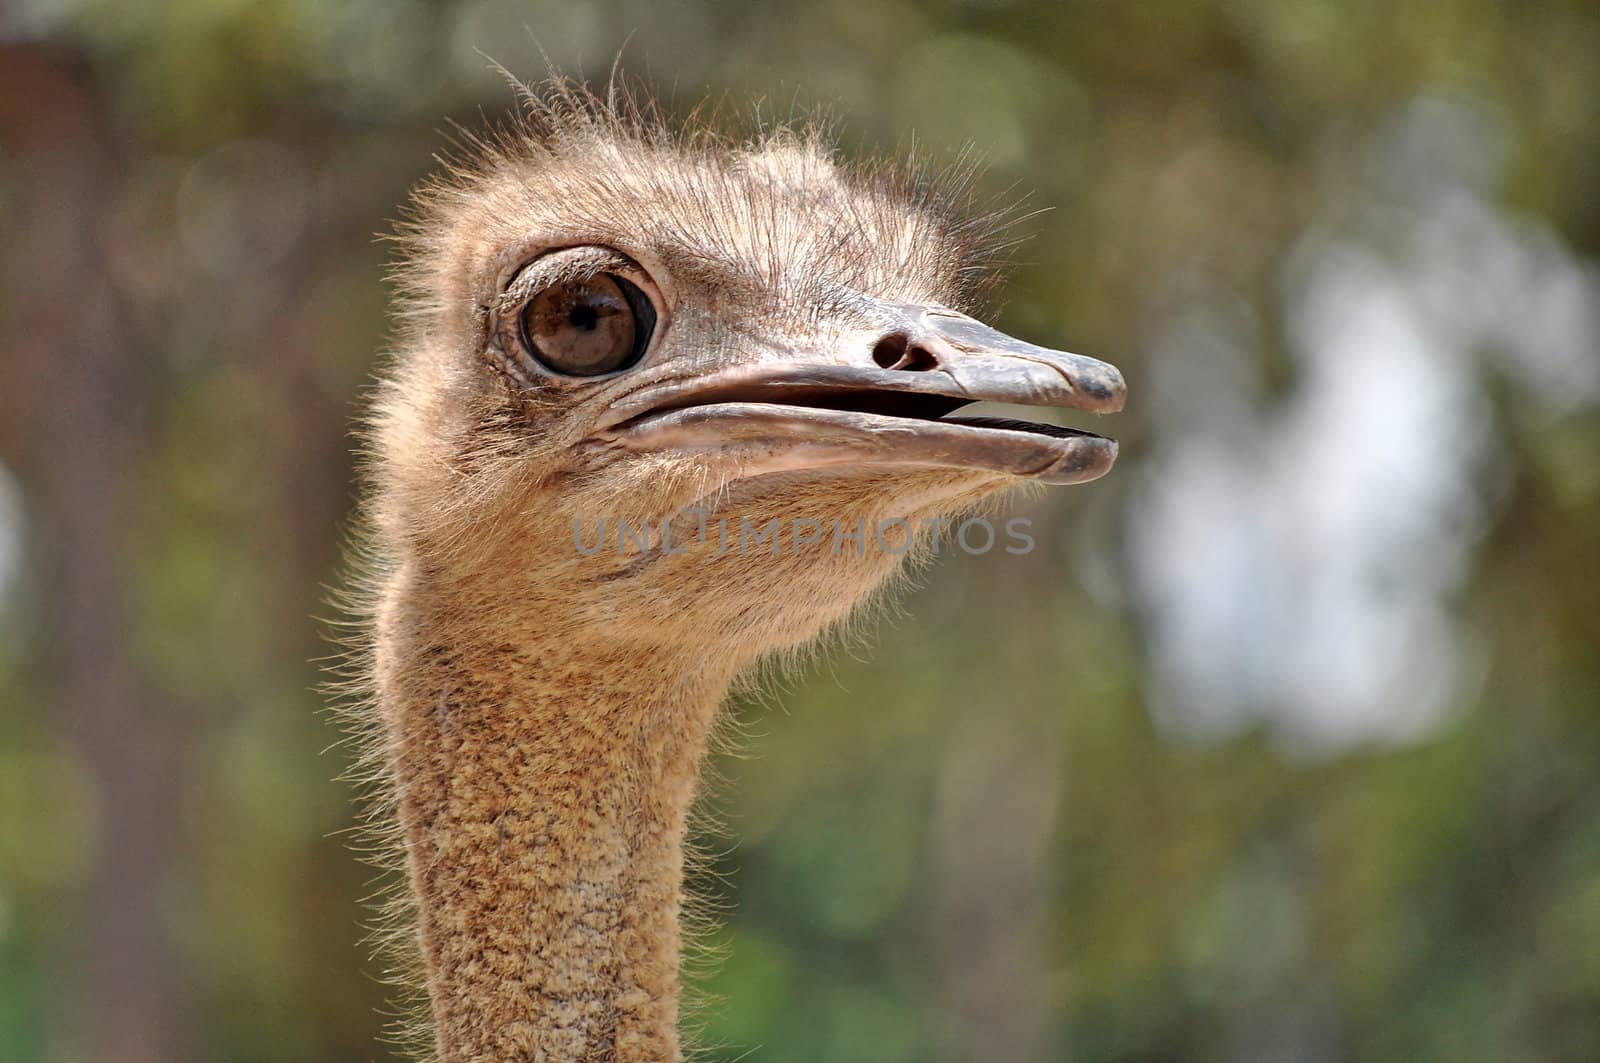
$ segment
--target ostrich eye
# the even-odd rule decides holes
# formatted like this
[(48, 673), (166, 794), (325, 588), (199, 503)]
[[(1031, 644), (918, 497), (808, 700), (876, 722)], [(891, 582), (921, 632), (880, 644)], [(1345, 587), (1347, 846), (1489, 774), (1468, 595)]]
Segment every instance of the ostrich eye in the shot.
[(522, 339), (531, 355), (552, 371), (570, 376), (596, 376), (630, 367), (644, 355), (655, 326), (656, 314), (649, 298), (632, 282), (616, 274), (602, 273), (584, 279), (562, 282), (537, 293), (521, 312)]

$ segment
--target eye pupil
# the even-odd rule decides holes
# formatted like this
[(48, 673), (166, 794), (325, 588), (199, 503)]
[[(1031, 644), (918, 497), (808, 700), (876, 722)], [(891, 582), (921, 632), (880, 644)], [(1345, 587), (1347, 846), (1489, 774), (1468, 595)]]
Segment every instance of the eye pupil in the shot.
[(529, 354), (555, 372), (572, 376), (597, 376), (627, 368), (642, 357), (655, 326), (655, 310), (649, 298), (631, 280), (612, 274), (601, 274), (553, 285), (534, 296), (521, 311), (521, 338)]

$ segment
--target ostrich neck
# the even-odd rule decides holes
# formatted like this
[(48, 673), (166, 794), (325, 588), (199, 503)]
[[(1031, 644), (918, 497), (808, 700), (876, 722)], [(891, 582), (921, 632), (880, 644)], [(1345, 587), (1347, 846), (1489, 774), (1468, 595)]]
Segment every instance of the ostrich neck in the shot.
[(528, 624), (463, 630), (459, 610), (415, 592), (392, 590), (379, 621), (378, 690), (415, 902), (439, 1056), (443, 1063), (516, 1060), (657, 1063), (678, 1060), (679, 918), (685, 825), (713, 713), (731, 678), (701, 661), (681, 663), (644, 645), (579, 654), (556, 614)]

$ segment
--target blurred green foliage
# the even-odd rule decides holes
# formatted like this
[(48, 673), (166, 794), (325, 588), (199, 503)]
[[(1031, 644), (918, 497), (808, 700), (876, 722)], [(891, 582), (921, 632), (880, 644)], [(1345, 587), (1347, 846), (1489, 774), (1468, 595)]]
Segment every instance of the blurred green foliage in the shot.
[[(344, 846), (351, 813), (333, 728), (318, 714), (316, 617), (352, 495), (347, 426), (384, 332), (385, 249), (371, 238), (430, 164), (446, 118), (471, 124), (512, 104), (491, 58), (522, 76), (556, 65), (603, 78), (626, 39), (623, 65), (680, 112), (710, 93), (769, 121), (824, 106), (841, 119), (846, 156), (913, 142), (939, 159), (970, 143), (990, 164), (986, 186), (1027, 191), (1031, 217), (1002, 320), (1014, 332), (1121, 364), (1133, 401), (1118, 424), (1125, 456), (1108, 481), (1020, 503), (1040, 548), (1025, 558), (954, 554), (928, 571), (901, 618), (764, 702), (736, 705), (744, 752), (720, 762), (714, 805), (729, 825), (699, 886), (736, 905), (699, 1016), (712, 1059), (894, 1063), (896, 1060), (1583, 1060), (1600, 1058), (1600, 16), (1591, 3), (23, 0), (0, 14), (0, 1061), (376, 1059), (382, 993), (357, 942), (366, 874)], [(1361, 458), (1357, 440), (1420, 423), (1419, 479), (1403, 479), (1381, 509), (1424, 512), (1407, 554), (1316, 507), (1335, 496), (1307, 465), (1273, 477), (1267, 451), (1347, 362), (1319, 360), (1319, 334), (1388, 305), (1404, 345), (1372, 350), (1372, 421), (1359, 401), (1304, 452), (1344, 432), (1377, 484), (1405, 454)], [(1330, 611), (1326, 632), (1294, 664), (1274, 630), (1322, 632), (1317, 578), (1361, 586), (1379, 603), (1359, 633)], [(1259, 511), (1202, 491), (1189, 509), (1183, 471), (1206, 454), (1230, 454)], [(1407, 380), (1453, 397), (1438, 420), (1378, 419)], [(1226, 568), (1214, 546), (1264, 515), (1266, 547)], [(1188, 603), (1224, 602), (1216, 622), (1184, 625)], [(1280, 601), (1286, 615), (1264, 623), (1237, 603)]]

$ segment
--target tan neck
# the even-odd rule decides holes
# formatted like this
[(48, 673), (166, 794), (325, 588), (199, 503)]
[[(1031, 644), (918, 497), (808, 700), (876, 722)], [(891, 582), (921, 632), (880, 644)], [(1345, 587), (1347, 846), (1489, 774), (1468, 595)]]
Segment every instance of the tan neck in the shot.
[(679, 919), (685, 822), (713, 714), (731, 677), (698, 661), (680, 668), (665, 654), (641, 646), (574, 652), (571, 637), (506, 639), (503, 631), (464, 631), (424, 595), (391, 591), (380, 625), (379, 698), (397, 791), (440, 1057), (445, 1062), (524, 1060), (653, 1063), (678, 1060)]

